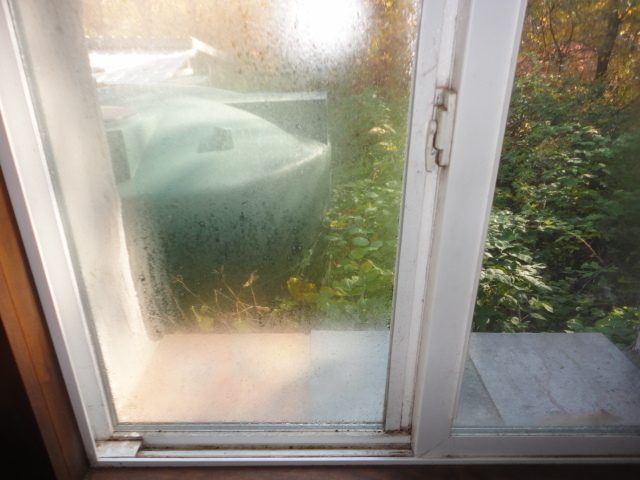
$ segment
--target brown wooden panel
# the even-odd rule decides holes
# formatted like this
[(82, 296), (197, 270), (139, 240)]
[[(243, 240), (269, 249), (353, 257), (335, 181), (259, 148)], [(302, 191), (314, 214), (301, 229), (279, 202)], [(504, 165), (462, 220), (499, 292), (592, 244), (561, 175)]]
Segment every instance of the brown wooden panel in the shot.
[[(80, 479), (87, 473), (88, 465), (76, 423), (40, 307), (9, 198), (4, 178), (0, 172), (0, 267), (0, 316), (19, 371), (57, 478), (62, 479)], [(5, 132), (0, 120), (0, 142), (6, 144)]]
[[(49, 479), (54, 477), (53, 471), (21, 378), (10, 347), (4, 328), (0, 325), (0, 398), (0, 429), (4, 439), (9, 439), (2, 442), (2, 467), (7, 471), (19, 471), (23, 478)], [(28, 462), (24, 462), (25, 454), (28, 454)]]
[(167, 468), (124, 468), (94, 469), (89, 474), (86, 480), (251, 480), (403, 480), (538, 480), (569, 480), (573, 479), (588, 480), (612, 479), (619, 480), (637, 480), (640, 476), (640, 468), (636, 465), (464, 465), (398, 466), (276, 467)]

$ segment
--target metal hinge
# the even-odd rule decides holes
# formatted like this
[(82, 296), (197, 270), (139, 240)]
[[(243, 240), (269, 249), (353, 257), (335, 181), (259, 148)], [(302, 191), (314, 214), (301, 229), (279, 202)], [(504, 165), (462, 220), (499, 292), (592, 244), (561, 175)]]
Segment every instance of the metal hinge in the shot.
[(428, 124), (427, 133), (426, 156), (426, 167), (427, 171), (434, 171), (436, 164), (444, 168), (449, 164), (451, 144), (452, 140), (456, 106), (457, 94), (454, 90), (448, 89), (438, 89), (436, 95), (436, 99), (433, 117)]

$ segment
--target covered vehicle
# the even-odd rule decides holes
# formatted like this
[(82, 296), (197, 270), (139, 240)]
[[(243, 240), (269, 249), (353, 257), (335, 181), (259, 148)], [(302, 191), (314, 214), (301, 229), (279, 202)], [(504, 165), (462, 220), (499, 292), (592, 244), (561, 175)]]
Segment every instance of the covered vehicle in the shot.
[(230, 284), (245, 281), (254, 271), (263, 283), (284, 280), (317, 239), (321, 228), (322, 214), (328, 204), (330, 192), (330, 148), (326, 133), (326, 97), (321, 94), (260, 94), (246, 95), (207, 88), (163, 85), (100, 87), (99, 92), (118, 190), (121, 197), (127, 232), (139, 239), (152, 238), (145, 248), (150, 262), (160, 264), (171, 282), (179, 282), (198, 295), (205, 295), (218, 286), (221, 271)]

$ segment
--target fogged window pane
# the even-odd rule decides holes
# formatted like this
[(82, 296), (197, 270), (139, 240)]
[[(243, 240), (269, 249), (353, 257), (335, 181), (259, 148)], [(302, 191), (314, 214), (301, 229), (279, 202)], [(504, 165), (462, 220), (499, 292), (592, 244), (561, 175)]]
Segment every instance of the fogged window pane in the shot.
[(122, 210), (132, 272), (153, 354), (135, 387), (119, 388), (120, 380), (107, 369), (119, 421), (130, 423), (198, 422), (271, 422), (381, 425), (383, 414), (405, 140), (416, 9), (414, 2), (285, 0), (281, 1), (84, 1), (83, 19), (92, 72), (101, 108)]
[(634, 1), (620, 9), (612, 4), (571, 3), (566, 5), (540, 0), (529, 5), (489, 229), (461, 397), (455, 426), (554, 429), (576, 428), (637, 430), (640, 423), (640, 342), (638, 338), (640, 295), (640, 198), (639, 153), (637, 56), (633, 56), (638, 28), (631, 23)]

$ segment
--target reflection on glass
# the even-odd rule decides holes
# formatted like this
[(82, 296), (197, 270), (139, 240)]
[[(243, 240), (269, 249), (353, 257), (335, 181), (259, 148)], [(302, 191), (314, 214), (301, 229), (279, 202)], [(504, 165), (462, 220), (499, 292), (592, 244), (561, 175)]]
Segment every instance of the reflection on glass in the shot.
[(573, 4), (567, 7), (538, 0), (529, 5), (488, 235), (458, 413), (454, 423), (461, 432), (483, 427), (549, 430), (583, 429), (637, 430), (640, 423), (640, 344), (639, 335), (640, 266), (640, 138), (637, 117), (638, 82), (633, 73), (638, 66), (626, 31), (634, 1), (617, 11), (611, 4)]
[(382, 422), (399, 210), (416, 7), (412, 1), (383, 2), (375, 0), (317, 2), (302, 0), (227, 2), (219, 1), (84, 1), (84, 28), (122, 209), (132, 272), (143, 313), (146, 335), (153, 340), (153, 354), (137, 386), (124, 390), (106, 364), (118, 419), (125, 423), (241, 422), (355, 424), (379, 426)]

